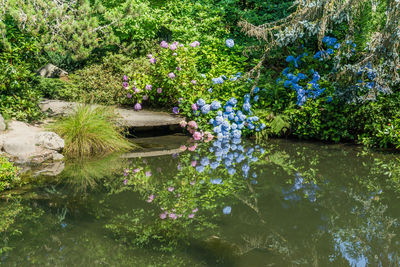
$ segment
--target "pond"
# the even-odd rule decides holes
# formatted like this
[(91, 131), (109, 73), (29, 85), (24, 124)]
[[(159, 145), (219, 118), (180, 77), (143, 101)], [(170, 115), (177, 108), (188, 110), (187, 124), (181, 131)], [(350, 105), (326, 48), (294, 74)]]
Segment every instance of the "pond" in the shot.
[(214, 141), (199, 144), (189, 143), (176, 150), (186, 139), (177, 135), (139, 140), (144, 151), (83, 162), (69, 162), (61, 174), (55, 177), (31, 177), (29, 183), (21, 188), (1, 194), (0, 211), (0, 265), (8, 266), (244, 266), (400, 266), (400, 204), (400, 164), (398, 155), (368, 151), (356, 146), (298, 142), (287, 140), (270, 140), (261, 145), (251, 141), (231, 142)]

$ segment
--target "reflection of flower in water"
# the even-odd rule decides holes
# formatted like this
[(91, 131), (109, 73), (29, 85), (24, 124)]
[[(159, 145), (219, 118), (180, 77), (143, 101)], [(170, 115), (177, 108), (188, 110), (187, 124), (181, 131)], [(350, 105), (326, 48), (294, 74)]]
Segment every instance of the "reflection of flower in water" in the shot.
[(285, 200), (290, 200), (297, 201), (302, 200), (300, 196), (296, 194), (296, 192), (302, 190), (303, 192), (311, 202), (315, 202), (316, 200), (316, 191), (320, 188), (313, 182), (306, 182), (302, 176), (298, 173), (296, 173), (294, 185), (293, 183), (292, 187), (288, 190), (282, 189), (282, 191)]
[(231, 207), (230, 206), (227, 206), (223, 209), (223, 213), (227, 215), (231, 213)]

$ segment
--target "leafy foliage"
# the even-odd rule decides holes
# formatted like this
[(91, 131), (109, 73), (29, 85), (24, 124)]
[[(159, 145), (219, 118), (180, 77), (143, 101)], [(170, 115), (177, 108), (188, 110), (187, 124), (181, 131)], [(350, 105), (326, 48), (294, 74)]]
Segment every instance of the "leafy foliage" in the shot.
[(18, 172), (18, 168), (14, 166), (14, 164), (10, 162), (9, 162), (7, 158), (1, 155), (0, 156), (0, 192), (4, 190), (12, 188), (15, 182), (19, 181)]

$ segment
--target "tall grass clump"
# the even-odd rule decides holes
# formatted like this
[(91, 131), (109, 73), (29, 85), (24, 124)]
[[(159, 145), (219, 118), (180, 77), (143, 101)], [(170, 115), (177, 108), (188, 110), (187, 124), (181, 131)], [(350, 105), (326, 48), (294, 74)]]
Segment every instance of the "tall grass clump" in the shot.
[(67, 157), (74, 158), (82, 158), (90, 156), (99, 156), (118, 151), (125, 151), (134, 147), (134, 145), (124, 138), (116, 124), (116, 116), (113, 109), (108, 107), (91, 107), (88, 105), (80, 105), (73, 114), (55, 123), (51, 128), (65, 140), (65, 145), (64, 152)]

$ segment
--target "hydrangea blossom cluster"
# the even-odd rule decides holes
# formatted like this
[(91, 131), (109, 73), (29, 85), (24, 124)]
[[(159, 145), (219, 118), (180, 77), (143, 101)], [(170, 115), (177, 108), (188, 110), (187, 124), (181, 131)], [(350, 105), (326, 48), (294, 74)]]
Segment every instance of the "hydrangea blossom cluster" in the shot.
[[(196, 122), (194, 121), (189, 121), (188, 123), (185, 121), (181, 121), (180, 124), (180, 126), (188, 131), (192, 136), (195, 141), (202, 141), (207, 142), (211, 141), (214, 137), (210, 132), (204, 132), (198, 129), (199, 128)], [(186, 147), (181, 147), (182, 150), (186, 150)]]
[(226, 42), (225, 41), (227, 47), (229, 48), (233, 48), (235, 44), (233, 39), (227, 39)]
[[(214, 100), (208, 105), (204, 99), (200, 98), (196, 103), (192, 105), (193, 112), (197, 115), (201, 114), (206, 115), (212, 111), (216, 116), (208, 121), (213, 127), (214, 134), (220, 139), (232, 139), (230, 138), (240, 139), (242, 135), (242, 131), (245, 129), (260, 131), (266, 127), (264, 123), (259, 123), (259, 118), (256, 116), (252, 116), (251, 105), (250, 101), (251, 97), (248, 93), (244, 97), (244, 102), (242, 106), (238, 106), (238, 100), (233, 97), (226, 102), (224, 106), (218, 101)], [(256, 93), (258, 93), (257, 89)]]

